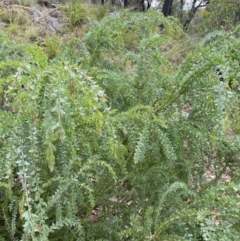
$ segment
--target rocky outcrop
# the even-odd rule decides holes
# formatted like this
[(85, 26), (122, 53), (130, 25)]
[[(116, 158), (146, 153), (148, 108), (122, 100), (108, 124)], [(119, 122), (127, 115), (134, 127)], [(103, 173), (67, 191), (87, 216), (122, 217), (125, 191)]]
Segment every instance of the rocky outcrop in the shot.
[[(59, 10), (57, 4), (52, 4), (46, 1), (39, 1), (38, 3), (32, 4), (29, 6), (25, 6), (16, 4), (12, 4), (12, 0), (6, 0), (2, 1), (2, 8), (6, 12), (17, 11), (25, 16), (27, 16), (28, 20), (31, 24), (29, 25), (35, 25), (35, 27), (39, 28), (39, 32), (44, 35), (46, 34), (61, 33), (62, 31), (63, 26), (67, 21), (67, 19), (62, 11)], [(10, 23), (8, 21), (0, 20), (1, 27), (2, 26), (6, 26)]]

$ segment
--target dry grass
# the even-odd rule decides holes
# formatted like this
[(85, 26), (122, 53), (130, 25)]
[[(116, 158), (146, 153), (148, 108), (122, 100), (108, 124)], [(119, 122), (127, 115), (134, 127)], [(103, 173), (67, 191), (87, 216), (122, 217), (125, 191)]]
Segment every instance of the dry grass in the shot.
[(110, 10), (110, 8), (106, 6), (97, 5), (89, 4), (85, 4), (78, 1), (72, 1), (71, 4), (65, 6), (64, 9), (66, 12), (69, 19), (70, 26), (81, 26), (87, 23), (88, 23), (89, 19), (94, 19), (99, 21), (100, 20), (108, 14)]
[(189, 39), (183, 38), (181, 41), (177, 40), (179, 41), (172, 42), (161, 47), (160, 51), (164, 53), (164, 54), (169, 60), (172, 63), (173, 67), (177, 67), (178, 66), (184, 62), (187, 56), (191, 51), (195, 49), (196, 45), (199, 43), (199, 39), (192, 39), (194, 38)]
[(6, 8), (4, 9), (2, 9), (0, 13), (0, 21), (9, 24), (24, 25), (28, 25), (30, 21), (28, 16), (24, 10), (20, 8), (19, 9), (15, 8), (9, 8), (11, 9)]
[(34, 25), (31, 25), (27, 28), (26, 29), (24, 33), (25, 39), (26, 42), (31, 41), (31, 42), (35, 42), (41, 34), (40, 29), (40, 27), (33, 24)]

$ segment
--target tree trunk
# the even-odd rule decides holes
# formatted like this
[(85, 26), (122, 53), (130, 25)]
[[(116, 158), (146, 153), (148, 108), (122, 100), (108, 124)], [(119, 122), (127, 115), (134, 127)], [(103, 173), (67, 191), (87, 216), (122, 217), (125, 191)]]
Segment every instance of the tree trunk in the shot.
[(163, 5), (162, 12), (166, 18), (168, 16), (171, 14), (171, 9), (173, 2), (173, 0), (165, 0)]

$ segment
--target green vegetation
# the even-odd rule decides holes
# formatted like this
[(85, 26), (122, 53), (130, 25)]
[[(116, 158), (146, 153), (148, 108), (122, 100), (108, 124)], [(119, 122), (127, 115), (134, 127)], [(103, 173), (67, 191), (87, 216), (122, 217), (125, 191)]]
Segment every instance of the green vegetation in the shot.
[[(0, 241), (16, 240), (31, 241), (79, 240), (92, 241), (128, 240), (137, 241), (235, 241), (240, 239), (240, 65), (240, 28), (238, 21), (226, 21), (227, 25), (220, 32), (215, 26), (211, 33), (205, 34), (209, 30), (198, 27), (201, 22), (211, 22), (215, 13), (210, 7), (206, 14), (197, 16), (201, 21), (193, 22), (197, 27), (188, 33), (184, 32), (179, 20), (173, 17), (164, 17), (162, 13), (151, 9), (144, 13), (134, 12), (128, 9), (110, 14), (111, 7), (75, 2), (62, 6), (67, 19), (61, 33), (44, 34), (34, 25), (26, 29), (25, 22), (16, 17), (17, 35), (9, 30), (11, 24), (3, 13), (5, 9), (1, 9), (0, 19), (7, 24), (0, 34)], [(216, 73), (216, 68), (221, 71), (221, 80)], [(203, 37), (192, 37), (193, 32)], [(32, 31), (34, 39), (28, 39)]]
[(105, 8), (101, 6), (97, 6), (86, 4), (84, 4), (78, 1), (72, 1), (70, 5), (67, 9), (67, 13), (69, 17), (70, 21), (70, 22), (72, 26), (81, 25), (85, 23), (90, 19), (92, 19), (101, 20), (108, 12), (108, 8)]

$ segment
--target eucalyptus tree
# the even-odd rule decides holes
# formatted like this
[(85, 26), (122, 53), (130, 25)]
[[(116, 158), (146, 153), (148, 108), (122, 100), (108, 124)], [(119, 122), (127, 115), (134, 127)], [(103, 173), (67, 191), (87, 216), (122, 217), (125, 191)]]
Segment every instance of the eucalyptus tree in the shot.
[[(174, 15), (178, 16), (183, 25), (183, 26), (186, 31), (188, 27), (195, 14), (199, 8), (202, 8), (207, 6), (210, 2), (209, 0), (164, 0), (162, 7), (162, 11), (165, 17), (172, 15), (173, 9), (175, 10), (174, 13)], [(183, 19), (183, 13), (186, 12), (186, 13)]]

